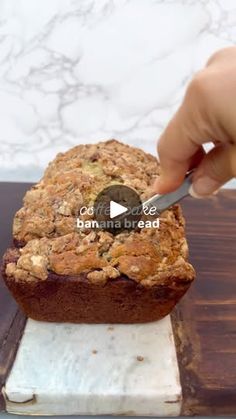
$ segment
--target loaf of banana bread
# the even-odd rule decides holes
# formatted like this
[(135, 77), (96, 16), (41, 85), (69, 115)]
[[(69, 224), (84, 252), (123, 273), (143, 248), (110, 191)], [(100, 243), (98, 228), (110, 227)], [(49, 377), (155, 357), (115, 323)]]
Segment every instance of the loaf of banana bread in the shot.
[[(150, 197), (152, 181), (158, 176), (159, 168), (156, 158), (136, 148), (126, 145), (115, 140), (77, 146), (65, 153), (60, 153), (49, 165), (42, 179), (27, 192), (24, 198), (23, 207), (16, 213), (13, 224), (13, 246), (5, 252), (2, 266), (3, 276), (7, 285), (18, 303), (27, 316), (37, 320), (61, 322), (96, 323), (133, 323), (153, 321), (161, 318), (168, 314), (189, 287), (195, 275), (194, 269), (188, 262), (188, 248), (185, 236), (184, 221), (180, 207), (176, 205), (161, 214), (159, 228), (146, 228), (130, 231), (122, 231), (117, 234), (97, 229), (78, 229), (76, 220), (82, 206), (92, 206), (97, 195), (102, 189), (110, 185), (125, 185), (135, 190), (143, 201)], [(90, 219), (94, 215), (84, 214), (84, 220)]]

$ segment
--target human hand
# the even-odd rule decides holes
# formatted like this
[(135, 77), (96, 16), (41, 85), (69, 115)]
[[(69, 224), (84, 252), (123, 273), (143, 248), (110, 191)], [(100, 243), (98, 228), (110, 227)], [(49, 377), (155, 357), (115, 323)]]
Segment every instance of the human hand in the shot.
[[(188, 87), (182, 104), (168, 125), (161, 137), (158, 144), (158, 150), (161, 168), (161, 175), (154, 185), (155, 192), (162, 194), (176, 189), (182, 182), (189, 169), (195, 168), (192, 187), (189, 192), (196, 197), (208, 196), (216, 191), (227, 181), (236, 176), (236, 47), (231, 47), (219, 51), (210, 58), (205, 68), (195, 75)], [(210, 141), (214, 142), (214, 148), (206, 154), (202, 145)]]

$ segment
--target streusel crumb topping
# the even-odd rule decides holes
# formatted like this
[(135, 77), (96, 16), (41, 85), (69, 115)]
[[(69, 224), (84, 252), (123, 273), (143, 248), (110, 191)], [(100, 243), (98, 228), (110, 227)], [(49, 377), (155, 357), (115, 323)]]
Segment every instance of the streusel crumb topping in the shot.
[[(109, 280), (124, 275), (146, 286), (151, 286), (157, 283), (163, 283), (171, 277), (176, 278), (187, 277), (191, 281), (194, 276), (194, 271), (191, 265), (187, 262), (188, 252), (184, 229), (184, 222), (181, 211), (177, 205), (163, 213), (160, 220), (160, 228), (141, 229), (140, 231), (124, 232), (114, 236), (109, 232), (88, 230), (79, 230), (75, 224), (81, 206), (93, 206), (95, 198), (102, 189), (113, 184), (122, 184), (135, 189), (143, 200), (150, 197), (152, 183), (159, 173), (159, 168), (156, 158), (139, 149), (123, 144), (115, 140), (94, 144), (77, 146), (65, 153), (60, 153), (49, 165), (42, 179), (25, 194), (23, 207), (15, 214), (13, 226), (13, 236), (19, 248), (14, 251), (17, 255), (16, 261), (7, 264), (6, 274), (20, 281), (46, 280), (50, 271), (63, 275), (75, 276), (86, 272), (88, 280), (94, 283), (104, 284)], [(82, 217), (85, 220), (93, 217), (86, 214)]]

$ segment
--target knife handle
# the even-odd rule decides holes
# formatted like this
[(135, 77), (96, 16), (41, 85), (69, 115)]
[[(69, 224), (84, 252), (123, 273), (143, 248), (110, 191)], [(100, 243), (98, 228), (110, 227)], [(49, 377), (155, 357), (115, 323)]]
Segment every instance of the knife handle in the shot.
[(143, 203), (143, 208), (144, 206), (151, 207), (156, 207), (156, 211), (158, 215), (159, 214), (178, 202), (183, 198), (189, 195), (189, 189), (191, 185), (192, 181), (193, 173), (195, 171), (191, 170), (193, 171), (188, 172), (181, 186), (174, 191), (163, 195), (156, 194), (148, 200)]

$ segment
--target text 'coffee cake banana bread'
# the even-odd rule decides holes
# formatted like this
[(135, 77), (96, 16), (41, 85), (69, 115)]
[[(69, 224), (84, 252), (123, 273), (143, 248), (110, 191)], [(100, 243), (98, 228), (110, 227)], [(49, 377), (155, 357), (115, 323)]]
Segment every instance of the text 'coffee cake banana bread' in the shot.
[[(92, 206), (99, 192), (109, 185), (120, 184), (128, 186), (137, 191), (143, 201), (150, 197), (152, 181), (158, 176), (159, 167), (156, 158), (136, 148), (126, 145), (114, 140), (96, 144), (80, 145), (58, 156), (49, 165), (41, 181), (31, 188), (25, 195), (23, 207), (16, 213), (13, 224), (13, 233), (14, 245), (6, 251), (3, 261), (3, 275), (6, 283), (18, 303), (27, 316), (37, 320), (61, 322), (94, 323), (135, 323), (157, 320), (168, 314), (188, 288), (195, 276), (194, 269), (188, 262), (188, 248), (185, 237), (184, 222), (180, 207), (176, 205), (161, 215), (159, 228), (146, 228), (129, 232), (124, 231), (116, 235), (106, 231), (78, 229), (76, 223), (79, 210), (82, 206)], [(83, 219), (92, 217), (86, 214)]]

